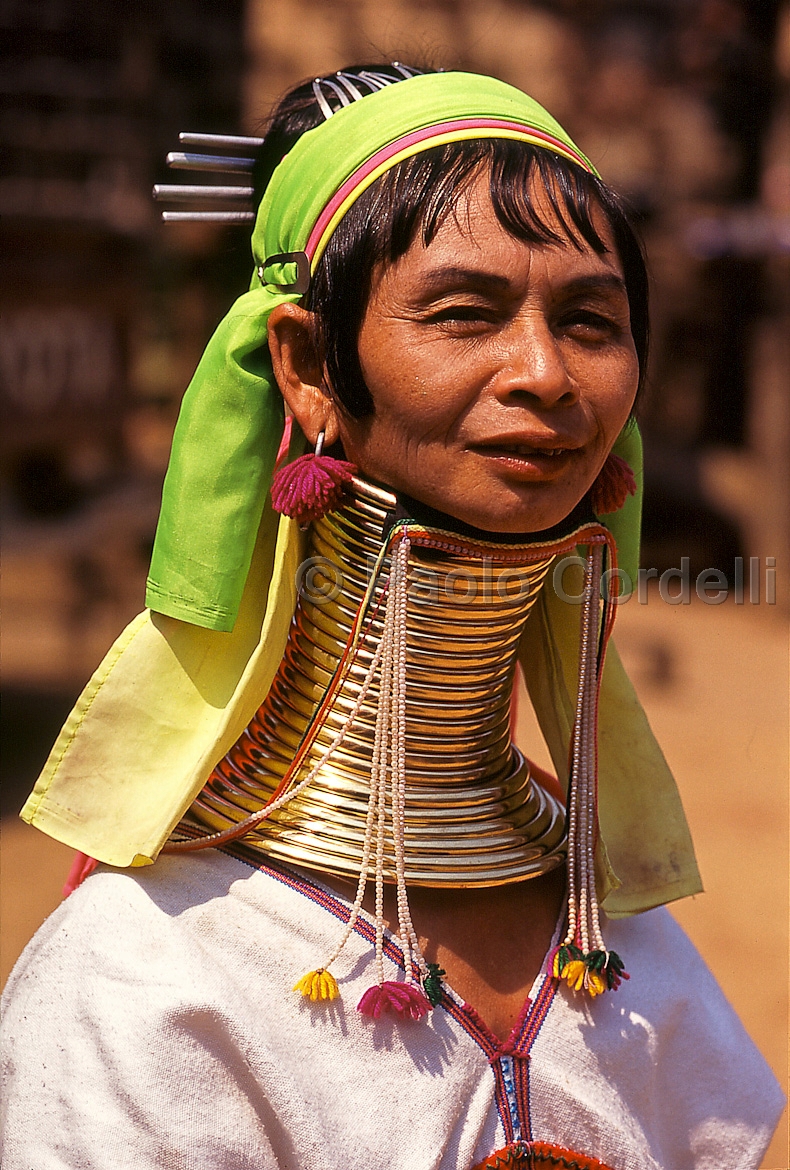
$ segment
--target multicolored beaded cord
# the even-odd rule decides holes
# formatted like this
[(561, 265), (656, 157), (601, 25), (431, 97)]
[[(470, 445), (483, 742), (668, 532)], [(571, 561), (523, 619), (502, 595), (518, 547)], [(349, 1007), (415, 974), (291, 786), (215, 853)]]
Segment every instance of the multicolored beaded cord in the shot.
[(568, 805), (568, 929), (562, 943), (550, 953), (547, 973), (565, 981), (575, 992), (583, 990), (593, 997), (618, 987), (623, 979), (628, 979), (623, 962), (616, 952), (607, 950), (601, 932), (599, 908), (595, 883), (594, 858), (597, 829), (597, 707), (600, 676), (599, 647), (600, 639), (599, 628), (600, 590), (604, 550), (601, 543), (590, 545), (586, 564), (581, 622), (579, 680), (572, 744), (570, 787)]

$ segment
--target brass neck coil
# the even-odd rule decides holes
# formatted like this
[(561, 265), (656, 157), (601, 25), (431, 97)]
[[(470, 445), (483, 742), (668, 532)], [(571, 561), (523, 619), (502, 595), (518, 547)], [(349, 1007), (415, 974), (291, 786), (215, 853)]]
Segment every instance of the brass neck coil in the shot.
[[(530, 778), (527, 763), (511, 742), (509, 716), (518, 641), (554, 557), (554, 547), (480, 542), (416, 524), (408, 528), (410, 540), (406, 686), (407, 701), (405, 851), (407, 881), (413, 884), (458, 887), (501, 884), (543, 874), (565, 859), (564, 809)], [(219, 764), (191, 808), (187, 821), (218, 831), (237, 823), (269, 801), (301, 748), (302, 757), (292, 779), (295, 784), (321, 759), (354, 705), (382, 631), (383, 619), (375, 604), (388, 574), (389, 556), (385, 556), (373, 586), (369, 614), (358, 648), (339, 690), (316, 727), (310, 725), (342, 658), (398, 503), (392, 493), (355, 479), (341, 508), (312, 524), (307, 557), (300, 570), (300, 595), (284, 656), (266, 699), (236, 744)], [(375, 679), (349, 732), (302, 793), (245, 836), (245, 849), (337, 875), (359, 874), (379, 692)], [(391, 849), (385, 859), (387, 880), (395, 874)]]

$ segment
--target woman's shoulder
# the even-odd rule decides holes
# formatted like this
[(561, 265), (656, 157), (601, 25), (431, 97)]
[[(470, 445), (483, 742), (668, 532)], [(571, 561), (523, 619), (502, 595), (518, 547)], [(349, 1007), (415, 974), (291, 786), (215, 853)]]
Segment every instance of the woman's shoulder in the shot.
[(608, 921), (605, 930), (606, 941), (623, 959), (630, 977), (613, 998), (621, 1007), (643, 1019), (647, 1027), (663, 1040), (699, 1033), (707, 1045), (737, 1048), (741, 1053), (762, 1060), (713, 974), (691, 940), (666, 907), (660, 907), (632, 917)]
[(24, 1011), (29, 997), (82, 999), (109, 983), (125, 984), (135, 996), (135, 988), (158, 989), (172, 998), (211, 993), (227, 985), (228, 968), (238, 968), (243, 962), (265, 986), (278, 960), (262, 964), (261, 953), (280, 956), (301, 948), (300, 937), (320, 929), (296, 893), (273, 876), (212, 849), (192, 856), (160, 858), (154, 866), (121, 871), (101, 866), (52, 913), (28, 945), (9, 978), (4, 997), (5, 1011)]
[(604, 931), (608, 945), (624, 959), (631, 978), (625, 986), (635, 993), (639, 987), (657, 1003), (677, 1003), (686, 1000), (697, 1005), (700, 999), (710, 999), (725, 1006), (733, 1014), (715, 978), (694, 944), (665, 905), (633, 916), (607, 920)]
[(562, 986), (532, 1052), (538, 1116), (549, 1134), (561, 1131), (562, 1117), (556, 1112), (557, 1086), (568, 1081), (578, 1084), (577, 1121), (593, 1149), (605, 1124), (607, 1149), (613, 1165), (629, 1163), (616, 1135), (629, 1134), (628, 1142), (643, 1143), (643, 1165), (674, 1166), (757, 1166), (784, 1104), (780, 1087), (696, 948), (665, 907), (625, 919), (611, 920), (605, 926), (606, 943), (622, 957), (630, 978), (617, 989), (587, 1004)]

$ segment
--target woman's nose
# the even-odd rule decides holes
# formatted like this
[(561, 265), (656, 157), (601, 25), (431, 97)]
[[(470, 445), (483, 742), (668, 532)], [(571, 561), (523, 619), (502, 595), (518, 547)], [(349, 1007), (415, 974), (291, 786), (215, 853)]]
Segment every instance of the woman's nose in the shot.
[(548, 408), (571, 405), (578, 400), (578, 390), (566, 366), (560, 344), (552, 331), (549, 321), (540, 314), (532, 313), (527, 317), (519, 317), (508, 331), (502, 363), (494, 384), (495, 392), (502, 401), (520, 398), (533, 407)]

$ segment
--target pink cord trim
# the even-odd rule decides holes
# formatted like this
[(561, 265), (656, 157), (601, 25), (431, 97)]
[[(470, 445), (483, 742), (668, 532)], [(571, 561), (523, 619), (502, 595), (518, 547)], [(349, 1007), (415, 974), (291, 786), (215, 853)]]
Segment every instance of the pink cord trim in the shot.
[(413, 144), (424, 141), (453, 130), (486, 129), (515, 130), (527, 133), (570, 156), (587, 171), (590, 165), (579, 154), (566, 144), (550, 134), (523, 123), (491, 118), (464, 118), (438, 123), (406, 134), (379, 150), (357, 169), (342, 185), (323, 210), (309, 236), (305, 249), (306, 254), (311, 260), (326, 227), (337, 209), (362, 181), (383, 162)]
[(77, 852), (62, 890), (62, 895), (64, 899), (74, 892), (82, 883), (96, 868), (98, 864), (98, 860), (81, 852)]
[(292, 433), (293, 418), (289, 415), (285, 420), (283, 434), (278, 450), (275, 461), (274, 469), (277, 471), (287, 458), (289, 452)]

